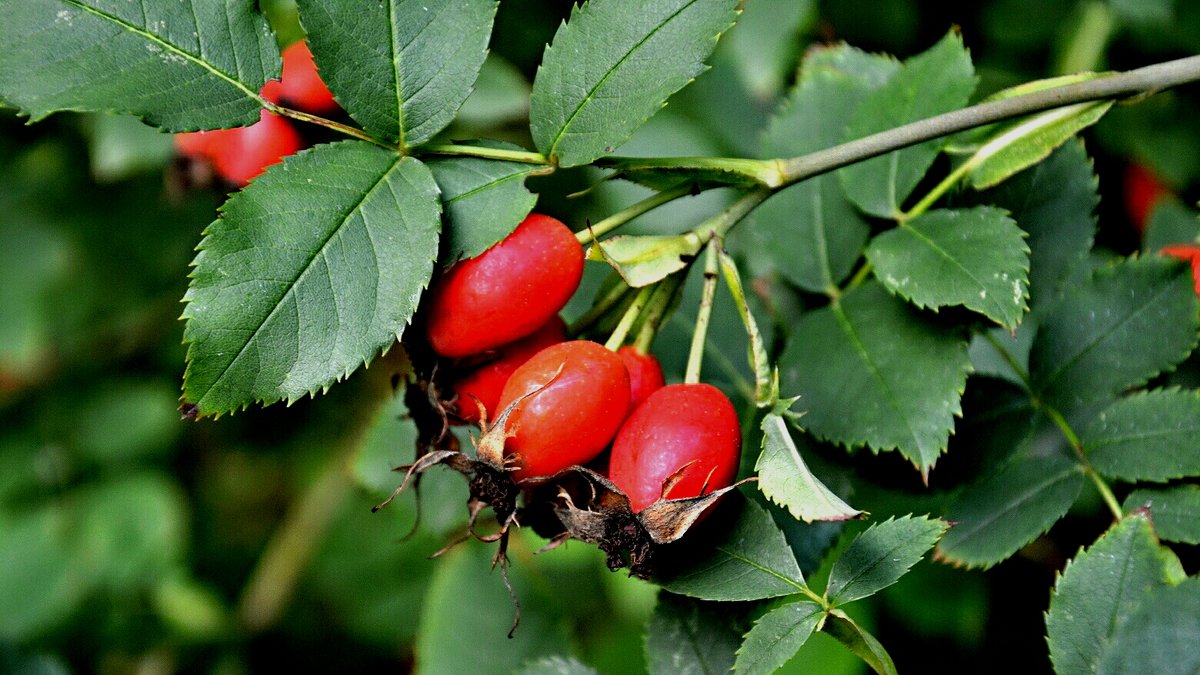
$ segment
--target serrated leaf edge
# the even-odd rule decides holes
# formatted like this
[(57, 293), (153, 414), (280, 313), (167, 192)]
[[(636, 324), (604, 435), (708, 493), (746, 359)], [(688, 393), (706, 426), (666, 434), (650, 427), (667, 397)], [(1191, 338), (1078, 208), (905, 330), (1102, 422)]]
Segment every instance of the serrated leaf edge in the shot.
[[(201, 417), (211, 416), (214, 420), (218, 419), (225, 413), (232, 414), (249, 409), (253, 405), (266, 405), (282, 401), (289, 407), (297, 401), (305, 397), (315, 398), (318, 393), (325, 394), (333, 385), (345, 380), (360, 367), (368, 368), (372, 362), (385, 355), (396, 345), (403, 335), (404, 329), (411, 325), (418, 302), (414, 300), (414, 314), (409, 316), (394, 335), (395, 339), (382, 347), (374, 357), (362, 359), (361, 363), (355, 363), (340, 374), (335, 376), (333, 380), (311, 388), (298, 396), (267, 400), (259, 398), (243, 401), (241, 405), (208, 413), (199, 409), (200, 401), (189, 401), (184, 397), (191, 372), (195, 342), (188, 339), (186, 329), (182, 343), (188, 346), (185, 356), (186, 365), (181, 390), (181, 401), (196, 405)], [(288, 156), (283, 161), (266, 168), (265, 172), (253, 180), (258, 180), (264, 176), (284, 171), (289, 159), (313, 153), (319, 149), (332, 144), (319, 144)], [(405, 159), (408, 155), (397, 154), (395, 159), (356, 204), (355, 208), (359, 207), (375, 187)], [(185, 308), (179, 319), (189, 323), (194, 318), (188, 314), (186, 304), (191, 301), (190, 296), (191, 285), (181, 301), (185, 304)], [(246, 348), (260, 329), (279, 307), (278, 302), (243, 346), (242, 351)], [(202, 231), (202, 239), (195, 249), (198, 253), (204, 250), (204, 243), (215, 220)], [(224, 217), (227, 208), (239, 191), (228, 198), (218, 209), (218, 220)], [(417, 289), (416, 295), (418, 299), (430, 285), (428, 280)], [(222, 377), (239, 357), (235, 356), (222, 372)], [(193, 269), (197, 266), (195, 257), (189, 265)], [(441, 210), (440, 198), (436, 203), (440, 216)], [(437, 259), (436, 254), (430, 261), (436, 265)], [(358, 141), (341, 141), (341, 143), (358, 143)], [(188, 279), (194, 278), (193, 272), (189, 272)]]
[[(880, 527), (886, 526), (890, 523), (902, 522), (903, 521), (910, 522), (919, 520), (923, 520), (930, 523), (937, 523), (939, 528), (934, 542), (930, 544), (918, 558), (908, 565), (904, 567), (901, 576), (913, 567), (916, 563), (920, 561), (929, 550), (933, 549), (936, 544), (936, 540), (941, 538), (950, 527), (950, 524), (941, 519), (922, 516), (914, 516), (911, 514), (897, 518), (894, 516), (885, 521), (874, 523), (864, 531), (855, 537), (851, 542), (849, 546), (853, 546), (858, 540)], [(869, 566), (864, 568), (857, 574), (848, 578), (841, 586), (839, 592), (829, 599), (832, 606), (838, 606), (838, 596), (851, 586), (852, 582), (874, 568), (893, 551), (908, 542), (902, 542), (889, 549), (889, 554), (880, 556), (878, 560)], [(836, 570), (836, 560), (834, 566)], [(829, 589), (825, 590), (828, 594)], [(839, 556), (838, 560), (842, 560)]]
[[(690, 0), (687, 4), (681, 7), (646, 36), (632, 49), (613, 65), (570, 114), (555, 135), (546, 149), (539, 148), (555, 166), (559, 165), (557, 149), (562, 137), (588, 101), (592, 100), (594, 94), (608, 79), (614, 71), (630, 57), (637, 49), (669, 22), (700, 0)], [(707, 63), (701, 62), (699, 71), (668, 96), (653, 110), (639, 121), (635, 129), (640, 127), (660, 110), (665, 107), (670, 96), (688, 86), (699, 76), (711, 68)], [(561, 22), (555, 34), (556, 39), (560, 31), (569, 30), (570, 23), (575, 21), (577, 16), (584, 16), (590, 9), (591, 1), (573, 5), (569, 19)], [(721, 36), (736, 24), (736, 17), (740, 16), (741, 10), (736, 8), (734, 20), (714, 35), (711, 39), (712, 48), (709, 52), (710, 56)], [(543, 65), (553, 51), (553, 40), (546, 48), (535, 73), (533, 87), (536, 92), (537, 77), (541, 74)]]

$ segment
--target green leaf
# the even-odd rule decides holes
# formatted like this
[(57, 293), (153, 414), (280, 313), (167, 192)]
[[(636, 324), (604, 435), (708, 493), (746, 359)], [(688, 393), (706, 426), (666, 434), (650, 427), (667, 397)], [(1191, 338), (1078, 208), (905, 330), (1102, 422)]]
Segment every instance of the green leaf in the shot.
[[(847, 199), (835, 175), (830, 173), (811, 178), (775, 194), (752, 214), (753, 234), (764, 242), (763, 248), (783, 276), (805, 290), (823, 292), (844, 280), (858, 260), (869, 233), (869, 225)], [(771, 157), (796, 156), (835, 145), (845, 138), (847, 122), (867, 95), (882, 86), (900, 67), (891, 57), (869, 54), (845, 45), (810, 48), (801, 70), (799, 82), (772, 118), (765, 137), (764, 154)]]
[(515, 671), (513, 675), (596, 675), (597, 671), (576, 659), (572, 657), (553, 656), (543, 658), (527, 663)]
[(977, 207), (969, 210), (938, 210), (929, 212), (875, 237), (866, 252), (876, 276), (886, 287), (922, 308), (961, 305), (985, 315), (1009, 330), (1015, 329), (1027, 309), (1027, 291), (1030, 249), (1025, 244), (1022, 231), (1002, 210), (986, 207)]
[(789, 661), (814, 632), (825, 617), (825, 611), (820, 605), (809, 601), (799, 601), (786, 604), (769, 611), (756, 621), (754, 626), (746, 635), (738, 651), (734, 671), (740, 675), (755, 675), (772, 673)]
[(1136, 610), (1154, 588), (1166, 584), (1166, 554), (1156, 540), (1149, 521), (1145, 515), (1134, 514), (1123, 518), (1095, 543), (1069, 562), (1057, 581), (1046, 617), (1047, 633), (1051, 659), (1058, 673), (1078, 673), (1095, 672), (1115, 634)]
[(1066, 413), (1087, 404), (1108, 400), (1129, 387), (1136, 386), (1183, 360), (1196, 345), (1200, 314), (1189, 268), (1155, 257), (1128, 260), (1094, 273), (1090, 279), (1068, 292), (1042, 321), (1030, 353), (1030, 369), (1034, 391), (1040, 399)]
[(797, 393), (806, 409), (805, 424), (808, 431), (820, 438), (848, 446), (866, 445), (877, 451), (896, 448), (926, 475), (946, 446), (969, 369), (966, 342), (958, 336), (924, 320), (902, 301), (889, 295), (879, 284), (867, 283), (848, 293), (840, 302), (806, 315), (797, 325), (780, 359), (784, 390)]
[(484, 60), (497, 4), (494, 0), (391, 0), (387, 3), (352, 0), (296, 0), (312, 51), (322, 76), (344, 109), (369, 132), (407, 148), (430, 140), (449, 124), (469, 94)]
[(977, 189), (984, 189), (995, 185), (1042, 160), (1076, 133), (1098, 122), (1113, 105), (1113, 101), (1099, 101), (1073, 105), (1047, 111), (999, 128), (966, 162), (971, 166), (968, 175), (970, 184)]
[(1095, 469), (1105, 476), (1131, 482), (1140, 480), (1163, 482), (1178, 478), (1200, 476), (1200, 392), (1168, 389), (1138, 393), (1118, 401), (1101, 413), (1081, 436), (1089, 461)]
[(891, 519), (873, 525), (857, 537), (835, 562), (831, 571), (826, 594), (834, 604), (844, 604), (872, 595), (896, 582), (933, 547), (949, 526), (942, 520), (907, 516), (899, 519)]
[(25, 0), (6, 4), (0, 34), (0, 98), (16, 106), (35, 121), (59, 110), (120, 112), (136, 115), (148, 123), (174, 132), (248, 125), (258, 121), (261, 101), (257, 93), (267, 79), (278, 77), (280, 70), (279, 52), (264, 18), (255, 10), (255, 3), (184, 0), (169, 3), (121, 2), (114, 0)]
[(1057, 298), (1072, 269), (1086, 259), (1096, 228), (1094, 212), (1099, 202), (1098, 181), (1081, 142), (1073, 141), (1065, 144), (1040, 163), (1020, 173), (979, 197), (980, 201), (1007, 209), (1015, 222), (1029, 234), (1028, 244), (1031, 251), (1029, 263), (1029, 293), (1033, 307), (1046, 306)]
[[(458, 546), (439, 558), (420, 613), (415, 649), (418, 675), (439, 675), (443, 673), (509, 673), (529, 659), (560, 654), (569, 640), (564, 623), (554, 621), (547, 612), (526, 611), (511, 640), (508, 636), (515, 608), (499, 572), (492, 573), (492, 551), (490, 547)], [(508, 569), (516, 596), (524, 602), (551, 603), (552, 599), (534, 595), (536, 586), (521, 566), (513, 564)]]
[(1046, 531), (1066, 513), (1078, 496), (1085, 481), (1080, 465), (1064, 457), (1054, 455), (1041, 457), (1024, 457), (1015, 459), (993, 475), (963, 490), (945, 516), (945, 520), (956, 523), (943, 538), (938, 547), (936, 556), (951, 563), (974, 567), (988, 567), (1007, 558), (1033, 539)]
[(762, 507), (736, 493), (727, 496), (718, 513), (706, 519), (678, 544), (670, 547), (660, 559), (660, 581), (663, 587), (673, 593), (709, 600), (754, 600), (792, 594), (805, 587), (803, 577), (785, 537)]
[(947, 451), (950, 462), (939, 466), (939, 483), (943, 485), (963, 485), (974, 482), (994, 472), (1014, 457), (1029, 449), (1037, 435), (1040, 426), (1046, 426), (1046, 417), (1035, 408), (1027, 390), (1006, 380), (973, 374), (968, 380), (962, 401), (963, 416), (957, 423)]
[(586, 258), (590, 260), (608, 262), (629, 286), (637, 288), (653, 284), (686, 267), (688, 262), (695, 257), (703, 244), (694, 232), (680, 235), (618, 235), (592, 245), (588, 250)]
[(1145, 253), (1155, 253), (1165, 246), (1178, 243), (1195, 243), (1200, 240), (1200, 219), (1196, 210), (1171, 199), (1165, 199), (1155, 206), (1150, 215), (1146, 227), (1142, 249)]
[(364, 142), (348, 141), (314, 148), (286, 159), (229, 200), (199, 246), (184, 314), (187, 321), (184, 337), (189, 346), (183, 396), (203, 414), (218, 414), (261, 401), (293, 400), (326, 388), (368, 361), (399, 338), (431, 276), (438, 243), (439, 211), (437, 188), (427, 167), (411, 157), (402, 157)]
[(680, 673), (711, 673), (728, 672), (733, 666), (742, 631), (739, 625), (739, 617), (725, 606), (665, 593), (659, 593), (659, 599), (649, 623), (646, 634), (646, 651), (648, 670), (651, 675), (672, 675)]
[(857, 516), (862, 512), (849, 506), (815, 477), (805, 463), (787, 427), (787, 422), (781, 414), (771, 413), (764, 417), (761, 426), (763, 432), (762, 451), (755, 466), (759, 476), (758, 486), (764, 495), (790, 512), (796, 518), (806, 522), (846, 520)]
[[(900, 71), (863, 101), (850, 123), (846, 140), (855, 139), (960, 108), (965, 105), (975, 86), (975, 76), (970, 57), (957, 33), (952, 32), (927, 51), (905, 61)], [(901, 213), (902, 204), (937, 156), (944, 140), (936, 139), (841, 169), (838, 174), (849, 199), (868, 214), (893, 219)]]
[(1123, 507), (1127, 512), (1136, 509), (1148, 509), (1156, 534), (1164, 540), (1193, 544), (1200, 544), (1200, 485), (1185, 484), (1161, 489), (1139, 489), (1132, 492), (1125, 499)]
[(898, 675), (895, 666), (890, 656), (877, 639), (840, 610), (833, 610), (828, 616), (828, 620), (823, 627), (823, 631), (831, 635), (861, 659), (879, 675)]
[(569, 22), (561, 26), (545, 52), (534, 81), (530, 107), (531, 133), (538, 149), (564, 167), (586, 164), (620, 146), (677, 91), (705, 70), (704, 60), (711, 54), (721, 33), (734, 24), (736, 0), (651, 0), (634, 4), (619, 0), (592, 0), (573, 9)]
[[(525, 178), (542, 167), (523, 163), (466, 157), (428, 159), (426, 163), (440, 189), (444, 220), (441, 260), (445, 262), (478, 256), (499, 241), (508, 236), (533, 208), (537, 199), (524, 185)], [(486, 143), (490, 147), (501, 146), (516, 149), (512, 144)]]
[(1200, 671), (1200, 578), (1192, 577), (1178, 585), (1157, 588), (1143, 601), (1138, 611), (1129, 618), (1117, 632), (1108, 651), (1097, 670), (1100, 675), (1158, 673), (1194, 673)]

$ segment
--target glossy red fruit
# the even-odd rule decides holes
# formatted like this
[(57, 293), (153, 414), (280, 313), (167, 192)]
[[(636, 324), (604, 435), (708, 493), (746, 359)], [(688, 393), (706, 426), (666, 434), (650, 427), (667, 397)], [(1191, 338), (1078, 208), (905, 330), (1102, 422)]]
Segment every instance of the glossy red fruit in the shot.
[(429, 343), (437, 353), (447, 357), (463, 357), (492, 349), (530, 334), (562, 309), (579, 285), (583, 267), (583, 250), (572, 232), (560, 221), (545, 215), (531, 214), (505, 239), (478, 256), (452, 265), (432, 287), (425, 301), (426, 333)]
[(1140, 164), (1130, 164), (1126, 168), (1123, 180), (1123, 194), (1126, 211), (1130, 221), (1139, 232), (1144, 232), (1147, 223), (1155, 207), (1165, 198), (1171, 194), (1171, 190), (1152, 172), (1146, 167)]
[(665, 385), (664, 375), (660, 363), (653, 354), (643, 353), (632, 346), (622, 346), (617, 352), (625, 364), (630, 376), (631, 393), (630, 410), (634, 410), (652, 393)]
[(1174, 244), (1163, 247), (1160, 252), (1161, 254), (1176, 258), (1190, 263), (1192, 269), (1194, 281), (1194, 286), (1197, 296), (1200, 296), (1200, 245), (1194, 244)]
[(489, 421), (495, 418), (499, 401), (505, 385), (513, 373), (522, 365), (539, 352), (549, 346), (563, 342), (566, 338), (566, 328), (562, 319), (556, 315), (530, 335), (498, 348), (494, 359), (478, 367), (456, 380), (452, 388), (457, 397), (457, 406), (459, 417), (469, 423), (475, 424), (480, 421), (479, 404), (484, 406)]
[(188, 133), (176, 135), (175, 144), (178, 151), (185, 156), (211, 163), (216, 174), (230, 183), (242, 186), (284, 157), (298, 151), (304, 147), (303, 141), (298, 132), (285, 119), (264, 110), (260, 114), (260, 121), (248, 127)]
[(594, 342), (577, 340), (565, 342), (543, 349), (516, 370), (505, 385), (498, 407), (502, 411), (523, 396), (508, 418), (505, 428), (511, 436), (505, 443), (505, 455), (512, 457), (518, 469), (513, 475), (516, 480), (551, 475), (570, 466), (585, 463), (596, 457), (611, 441), (627, 414), (629, 402), (629, 375), (621, 359), (617, 354)]
[(737, 413), (729, 400), (719, 389), (707, 384), (672, 384), (655, 391), (630, 416), (618, 433), (610, 455), (609, 477), (629, 498), (633, 512), (639, 512), (659, 499), (664, 481), (686, 465), (683, 477), (665, 497), (675, 499), (699, 496), (706, 483), (709, 492), (732, 484), (737, 474), (740, 457), (741, 433)]
[(338, 111), (340, 108), (319, 74), (311, 52), (306, 42), (300, 41), (291, 44), (282, 51), (282, 72), (278, 92), (283, 101), (300, 110), (315, 114), (325, 114)]

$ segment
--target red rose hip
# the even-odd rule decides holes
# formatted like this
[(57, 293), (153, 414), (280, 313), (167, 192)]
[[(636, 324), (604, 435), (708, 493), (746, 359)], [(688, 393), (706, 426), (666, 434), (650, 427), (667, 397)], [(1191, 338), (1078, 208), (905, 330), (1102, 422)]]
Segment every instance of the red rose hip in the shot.
[(494, 419), (503, 389), (509, 378), (518, 368), (543, 349), (565, 341), (565, 323), (556, 315), (533, 333), (512, 343), (499, 347), (496, 358), (472, 370), (456, 380), (452, 387), (457, 396), (458, 416), (470, 423), (480, 422), (479, 403), (484, 406), (489, 420)]
[(663, 482), (686, 465), (682, 478), (665, 497), (672, 500), (699, 496), (706, 483), (708, 492), (731, 485), (737, 474), (740, 456), (741, 434), (737, 413), (728, 398), (719, 389), (707, 384), (672, 384), (655, 391), (630, 416), (618, 433), (611, 452), (609, 477), (629, 498), (632, 511), (639, 512), (660, 499)]
[(632, 346), (623, 346), (617, 352), (629, 370), (631, 389), (630, 411), (634, 410), (652, 393), (665, 385), (664, 375), (660, 364), (653, 354), (643, 353)]
[(459, 262), (448, 269), (431, 287), (425, 302), (427, 338), (434, 351), (445, 357), (460, 357), (481, 353), (530, 334), (562, 309), (579, 285), (583, 267), (583, 250), (571, 230), (555, 218), (532, 213), (505, 239), (475, 258)]
[(282, 73), (278, 92), (283, 100), (303, 111), (315, 114), (325, 114), (338, 111), (340, 107), (319, 74), (311, 52), (306, 42), (300, 41), (291, 44), (282, 51)]
[(630, 389), (628, 373), (619, 355), (591, 341), (568, 341), (543, 349), (516, 370), (505, 385), (498, 407), (500, 412), (523, 396), (508, 418), (505, 427), (510, 436), (505, 443), (505, 455), (512, 458), (517, 470), (512, 476), (516, 480), (551, 475), (570, 466), (587, 462), (597, 456), (612, 440), (628, 411)]
[(175, 135), (175, 146), (180, 153), (186, 156), (211, 163), (216, 174), (231, 184), (243, 186), (270, 166), (303, 148), (303, 140), (293, 126), (283, 118), (263, 110), (260, 114), (260, 121), (248, 127), (186, 133)]

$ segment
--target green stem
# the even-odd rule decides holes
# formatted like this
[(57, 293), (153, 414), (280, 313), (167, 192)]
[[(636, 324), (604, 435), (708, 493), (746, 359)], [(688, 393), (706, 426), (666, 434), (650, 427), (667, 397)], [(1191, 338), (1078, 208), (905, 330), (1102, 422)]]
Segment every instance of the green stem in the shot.
[(639, 290), (633, 301), (627, 309), (605, 345), (608, 350), (615, 351), (621, 347), (630, 331), (655, 290), (655, 286), (648, 286)]
[(976, 162), (968, 161), (963, 163), (948, 175), (909, 210), (899, 216), (898, 220), (902, 223), (920, 216), (950, 189), (975, 168)]
[(1120, 520), (1123, 516), (1123, 511), (1120, 504), (1111, 489), (1099, 474), (1090, 466), (1090, 465), (1086, 465), (1085, 471), (1092, 481), (1115, 520)]
[(846, 284), (845, 288), (841, 290), (834, 289), (830, 296), (832, 300), (836, 300), (846, 293), (856, 288), (868, 278), (872, 272), (873, 268), (870, 262), (865, 261)]
[(719, 273), (718, 261), (716, 253), (717, 240), (713, 240), (707, 245), (704, 274), (704, 284), (695, 327), (691, 344), (685, 373), (684, 382), (690, 384), (699, 383), (707, 332), (712, 310)]
[(649, 353), (653, 342), (661, 325), (686, 274), (686, 270), (665, 279), (656, 286), (656, 290), (649, 303), (644, 313), (644, 319), (634, 343), (634, 348), (641, 354)]
[(540, 153), (461, 144), (440, 144), (423, 146), (420, 149), (423, 154), (454, 156), (464, 156), (517, 162), (528, 164), (544, 165), (552, 168), (550, 161)]
[(722, 238), (738, 223), (755, 208), (772, 195), (772, 191), (767, 189), (757, 189), (746, 193), (723, 211), (696, 227), (693, 231), (702, 243), (716, 238)]
[[(1057, 409), (1042, 402), (1035, 398), (1032, 404), (1047, 415), (1059, 429), (1069, 443), (1085, 473), (1092, 481), (1115, 519), (1120, 519), (1123, 515), (1120, 505), (1111, 489), (1089, 463), (1084, 453), (1082, 441), (1066, 419)], [(1027, 390), (1032, 391), (1031, 377), (1006, 347), (1000, 343), (990, 331), (986, 331), (981, 334), (1004, 359), (1021, 380)]]
[(1122, 98), (1151, 93), (1200, 80), (1200, 56), (1192, 56), (1121, 73), (1115, 73), (1058, 87), (1049, 88), (1006, 99), (979, 104), (915, 122), (813, 153), (782, 160), (784, 179), (779, 188), (861, 161), (893, 151), (976, 127), (1047, 110), (1090, 101)]
[(264, 100), (264, 107), (268, 110), (282, 116), (324, 127), (359, 140), (362, 140), (393, 151), (403, 152), (399, 147), (384, 142), (357, 128), (301, 111), (277, 105)]
[(1065, 418), (1057, 409), (1039, 402), (1035, 402), (1038, 408), (1047, 414), (1064, 435), (1072, 447), (1085, 474), (1092, 480), (1103, 500), (1115, 519), (1119, 520), (1123, 515), (1120, 505), (1111, 489), (1089, 463), (1084, 453), (1081, 440)]
[(604, 296), (595, 301), (587, 311), (569, 326), (567, 334), (572, 337), (576, 337), (593, 326), (600, 319), (615, 307), (620, 305), (626, 296), (632, 289), (622, 282), (616, 282)]
[(624, 209), (576, 233), (576, 237), (581, 245), (586, 245), (645, 213), (653, 209), (682, 197), (690, 195), (695, 192), (691, 186), (684, 185), (659, 192)]

